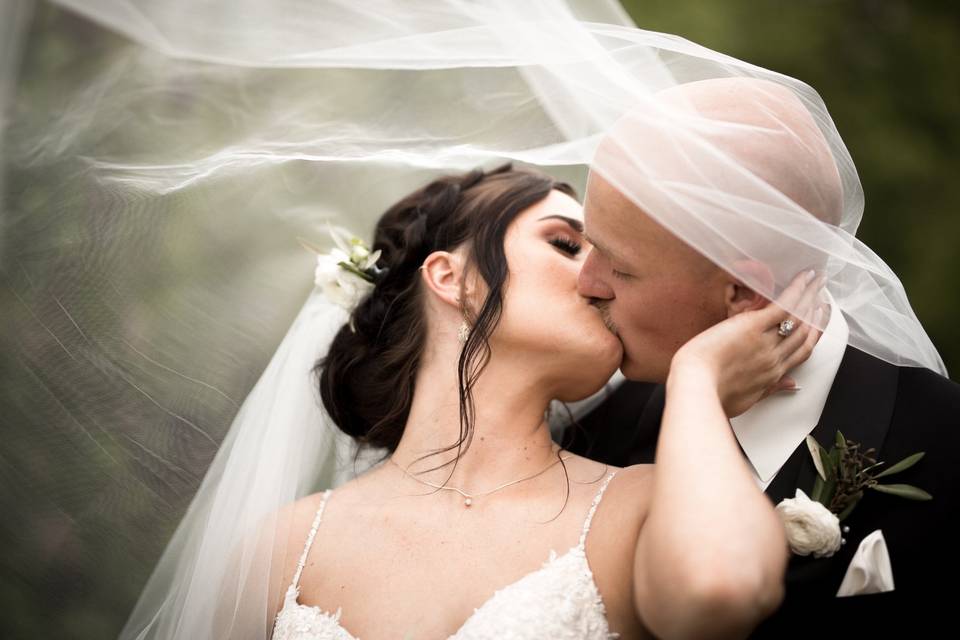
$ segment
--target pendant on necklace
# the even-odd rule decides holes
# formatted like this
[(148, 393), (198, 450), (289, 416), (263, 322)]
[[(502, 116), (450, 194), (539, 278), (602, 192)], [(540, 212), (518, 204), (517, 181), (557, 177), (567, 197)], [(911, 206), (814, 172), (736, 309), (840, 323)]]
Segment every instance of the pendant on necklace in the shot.
[(472, 498), (470, 497), (466, 497), (464, 501), (464, 506), (468, 508), (472, 505)]

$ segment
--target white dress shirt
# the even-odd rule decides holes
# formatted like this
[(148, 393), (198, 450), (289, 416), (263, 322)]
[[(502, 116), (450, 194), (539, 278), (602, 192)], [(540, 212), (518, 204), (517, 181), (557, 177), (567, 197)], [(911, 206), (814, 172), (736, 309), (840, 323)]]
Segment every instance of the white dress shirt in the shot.
[(759, 402), (744, 413), (730, 421), (737, 440), (747, 457), (761, 490), (765, 490), (797, 447), (818, 423), (832, 385), (846, 349), (849, 330), (847, 323), (828, 292), (831, 314), (823, 334), (808, 360), (788, 373), (802, 389), (777, 393)]

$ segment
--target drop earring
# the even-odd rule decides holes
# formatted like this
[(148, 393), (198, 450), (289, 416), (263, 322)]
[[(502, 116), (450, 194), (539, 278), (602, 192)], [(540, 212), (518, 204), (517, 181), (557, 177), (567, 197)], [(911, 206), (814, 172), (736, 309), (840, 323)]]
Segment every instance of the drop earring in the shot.
[(469, 337), (470, 332), (470, 328), (466, 321), (464, 321), (459, 325), (457, 336), (458, 340), (461, 344), (465, 344)]

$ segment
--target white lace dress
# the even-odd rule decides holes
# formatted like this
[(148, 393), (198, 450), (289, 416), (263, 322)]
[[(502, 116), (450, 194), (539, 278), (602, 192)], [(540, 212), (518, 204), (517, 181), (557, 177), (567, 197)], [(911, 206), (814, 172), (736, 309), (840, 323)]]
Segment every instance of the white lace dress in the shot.
[[(529, 640), (547, 638), (554, 640), (607, 640), (618, 637), (609, 631), (603, 603), (585, 554), (585, 541), (594, 514), (610, 481), (617, 472), (612, 472), (606, 477), (593, 500), (584, 522), (578, 544), (559, 556), (553, 550), (543, 566), (497, 591), (471, 615), (450, 640)], [(333, 613), (298, 603), (300, 577), (310, 548), (320, 523), (324, 507), (331, 492), (327, 491), (323, 496), (292, 582), (287, 589), (283, 606), (277, 616), (273, 632), (273, 640), (359, 640), (339, 624), (341, 609)]]

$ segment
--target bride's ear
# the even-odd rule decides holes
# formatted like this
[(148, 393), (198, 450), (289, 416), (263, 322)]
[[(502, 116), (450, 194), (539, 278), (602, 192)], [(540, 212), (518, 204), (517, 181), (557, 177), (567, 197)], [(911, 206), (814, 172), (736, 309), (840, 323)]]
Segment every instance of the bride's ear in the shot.
[(459, 254), (445, 251), (437, 251), (428, 255), (420, 269), (420, 275), (427, 288), (434, 294), (435, 298), (454, 308), (459, 309), (462, 292), (463, 260)]
[[(731, 276), (726, 283), (724, 291), (724, 300), (727, 311), (727, 316), (731, 317), (748, 310), (755, 310), (765, 307), (770, 300), (742, 280)], [(748, 279), (756, 283), (761, 288), (768, 291), (773, 291), (775, 284), (773, 272), (766, 264), (753, 260), (741, 260), (734, 263), (734, 268), (744, 279)]]

